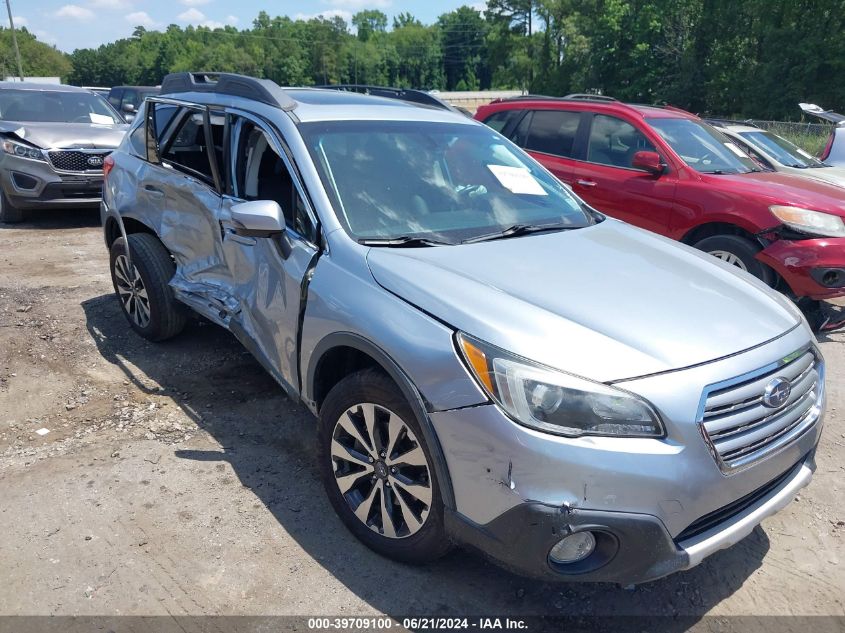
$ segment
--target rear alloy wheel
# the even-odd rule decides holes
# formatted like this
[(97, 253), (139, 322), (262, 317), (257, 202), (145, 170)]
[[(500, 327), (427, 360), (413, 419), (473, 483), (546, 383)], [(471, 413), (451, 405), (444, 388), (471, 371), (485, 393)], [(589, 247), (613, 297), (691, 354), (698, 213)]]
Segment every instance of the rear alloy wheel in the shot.
[(450, 544), (443, 527), (443, 507), (432, 461), (414, 413), (393, 382), (381, 372), (369, 370), (349, 376), (336, 385), (328, 395), (320, 411), (319, 455), (321, 476), (332, 505), (347, 527), (365, 544), (379, 553), (404, 562), (421, 563), (435, 559), (448, 551)]
[(169, 283), (175, 273), (175, 265), (168, 251), (155, 235), (144, 233), (128, 235), (131, 252), (131, 264), (126, 252), (126, 247), (123, 237), (119, 238), (112, 244), (110, 256), (112, 281), (122, 309), (132, 329), (145, 338), (152, 341), (160, 341), (173, 337), (183, 329), (186, 321), (186, 309), (176, 300)]
[(703, 251), (731, 265), (751, 274), (770, 286), (774, 284), (774, 276), (768, 267), (756, 259), (756, 255), (762, 250), (759, 245), (744, 237), (736, 235), (718, 235), (703, 239), (695, 244), (695, 248)]

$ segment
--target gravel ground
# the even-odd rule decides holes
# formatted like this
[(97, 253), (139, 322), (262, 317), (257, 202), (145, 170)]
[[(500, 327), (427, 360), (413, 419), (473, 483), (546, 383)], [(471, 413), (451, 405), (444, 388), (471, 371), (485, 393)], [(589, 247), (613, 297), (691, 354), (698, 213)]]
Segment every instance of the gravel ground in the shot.
[(845, 332), (824, 337), (820, 343), (828, 361), (829, 408), (814, 481), (790, 506), (732, 549), (719, 552), (697, 568), (631, 590), (607, 585), (553, 585), (524, 580), (461, 550), (428, 567), (412, 568), (384, 560), (355, 541), (330, 510), (313, 467), (314, 423), (307, 410), (291, 402), (227, 332), (208, 324), (193, 322), (182, 336), (166, 344), (147, 343), (129, 330), (113, 297), (97, 215), (93, 212), (45, 214), (32, 224), (0, 227), (0, 530), (0, 615), (335, 615), (582, 614), (625, 615), (845, 615), (845, 489), (843, 451), (845, 440)]

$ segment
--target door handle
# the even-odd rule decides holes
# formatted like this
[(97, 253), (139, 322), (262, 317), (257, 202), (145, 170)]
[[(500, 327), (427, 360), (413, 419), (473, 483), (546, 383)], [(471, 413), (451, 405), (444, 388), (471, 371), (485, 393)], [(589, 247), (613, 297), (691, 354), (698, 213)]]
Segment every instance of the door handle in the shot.
[(598, 184), (595, 181), (580, 179), (576, 181), (576, 185), (577, 184), (584, 187), (594, 187)]
[(149, 194), (154, 197), (162, 197), (165, 195), (163, 190), (160, 189), (151, 185), (145, 185), (143, 190)]

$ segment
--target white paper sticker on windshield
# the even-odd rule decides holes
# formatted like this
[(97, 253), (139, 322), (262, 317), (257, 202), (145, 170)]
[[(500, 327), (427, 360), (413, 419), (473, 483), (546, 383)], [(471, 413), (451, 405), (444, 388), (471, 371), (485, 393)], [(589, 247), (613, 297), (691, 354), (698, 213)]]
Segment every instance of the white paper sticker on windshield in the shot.
[(809, 159), (813, 159), (814, 157), (810, 154), (802, 149), (798, 148), (797, 150), (799, 154)]
[(547, 193), (540, 184), (526, 168), (498, 165), (487, 165), (487, 166), (502, 186), (516, 194), (539, 195), (545, 196)]
[(741, 158), (748, 158), (746, 154), (737, 146), (731, 142), (727, 142), (723, 144), (731, 151), (736, 155)]
[(110, 125), (114, 124), (114, 120), (109, 115), (103, 115), (95, 113), (89, 113), (89, 116), (91, 123), (98, 124)]

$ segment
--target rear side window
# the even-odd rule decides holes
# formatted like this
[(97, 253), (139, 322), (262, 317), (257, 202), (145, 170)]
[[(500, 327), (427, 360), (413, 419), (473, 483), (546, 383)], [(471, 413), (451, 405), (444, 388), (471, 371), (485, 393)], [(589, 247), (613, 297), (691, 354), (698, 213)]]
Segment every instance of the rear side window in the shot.
[[(135, 121), (129, 133), (130, 145), (134, 154), (142, 158), (147, 158), (147, 126), (152, 122), (151, 132), (155, 135), (155, 141), (152, 145), (156, 147), (162, 144), (169, 126), (174, 120), (179, 107), (171, 104), (150, 102), (143, 104)], [(159, 162), (155, 149), (149, 159), (153, 162)]]
[(588, 161), (599, 164), (624, 168), (632, 169), (632, 160), (635, 153), (639, 151), (656, 151), (654, 146), (647, 140), (645, 136), (632, 125), (616, 117), (598, 114), (593, 117), (589, 141)]
[(155, 105), (155, 110), (154, 114), (156, 135), (160, 143), (162, 141), (169, 125), (173, 120), (179, 106), (159, 103)]
[(500, 133), (504, 133), (506, 127), (510, 124), (522, 114), (522, 111), (518, 110), (503, 110), (495, 113), (483, 121), (488, 126)]
[(214, 115), (210, 116), (213, 147), (209, 147), (206, 140), (204, 116), (204, 112), (199, 110), (190, 110), (178, 125), (161, 154), (162, 161), (170, 164), (174, 167), (205, 182), (214, 187), (214, 180), (210, 161), (213, 155), (221, 165), (223, 154), (223, 140), (225, 124), (225, 117)]
[(524, 147), (529, 150), (565, 157), (572, 157), (576, 136), (581, 118), (581, 113), (555, 110), (536, 110), (533, 114)]

